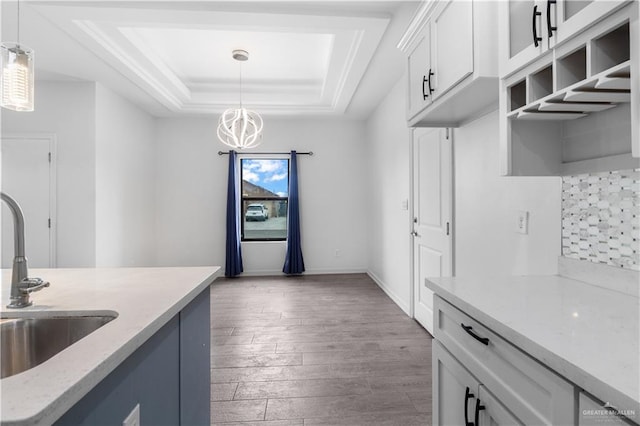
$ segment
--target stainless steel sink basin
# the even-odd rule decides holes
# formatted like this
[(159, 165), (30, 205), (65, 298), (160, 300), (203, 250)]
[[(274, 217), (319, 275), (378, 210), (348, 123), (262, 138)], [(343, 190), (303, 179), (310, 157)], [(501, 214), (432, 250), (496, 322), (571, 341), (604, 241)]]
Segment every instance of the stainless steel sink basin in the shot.
[(44, 362), (71, 345), (114, 319), (116, 316), (99, 315), (101, 316), (68, 316), (25, 318), (0, 318), (0, 356), (1, 378), (9, 377), (34, 367)]

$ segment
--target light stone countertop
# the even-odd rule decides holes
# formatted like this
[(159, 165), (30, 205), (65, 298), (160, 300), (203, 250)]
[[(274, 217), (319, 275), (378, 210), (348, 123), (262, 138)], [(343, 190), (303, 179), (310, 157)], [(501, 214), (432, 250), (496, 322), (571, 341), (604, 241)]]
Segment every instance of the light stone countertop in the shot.
[(64, 315), (118, 313), (116, 318), (40, 365), (19, 374), (0, 380), (1, 402), (0, 420), (3, 425), (22, 425), (51, 424), (69, 409), (216, 279), (220, 272), (220, 267), (178, 267), (174, 268), (58, 269), (33, 269), (29, 271), (31, 277), (39, 277), (50, 282), (51, 286), (31, 295), (33, 306), (22, 309), (6, 309), (10, 288), (10, 271), (2, 270), (1, 316), (46, 316), (57, 313)]
[(639, 324), (640, 300), (636, 297), (557, 275), (540, 276), (428, 278), (425, 284), (438, 295), (522, 350), (586, 391), (621, 410), (633, 410), (640, 414), (640, 369)]

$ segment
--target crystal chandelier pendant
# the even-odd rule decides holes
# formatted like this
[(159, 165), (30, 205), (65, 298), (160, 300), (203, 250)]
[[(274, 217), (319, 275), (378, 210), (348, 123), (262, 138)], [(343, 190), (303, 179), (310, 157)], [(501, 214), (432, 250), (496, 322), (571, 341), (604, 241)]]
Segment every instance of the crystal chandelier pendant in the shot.
[[(242, 75), (240, 75), (240, 104), (239, 108), (230, 108), (223, 112), (218, 122), (217, 133), (218, 139), (224, 144), (232, 148), (241, 150), (255, 147), (259, 145), (262, 137), (263, 121), (261, 117), (258, 113), (242, 107)], [(234, 59), (238, 61), (247, 61), (249, 56), (248, 52), (241, 50), (234, 50), (232, 53)]]

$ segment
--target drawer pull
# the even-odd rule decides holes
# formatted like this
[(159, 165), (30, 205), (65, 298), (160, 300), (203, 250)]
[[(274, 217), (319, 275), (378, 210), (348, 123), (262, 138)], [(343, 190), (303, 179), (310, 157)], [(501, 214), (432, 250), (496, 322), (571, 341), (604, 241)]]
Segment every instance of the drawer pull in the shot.
[(476, 334), (472, 331), (472, 326), (466, 326), (462, 323), (461, 322), (461, 327), (470, 335), (477, 340), (485, 345), (488, 345), (489, 341), (489, 339), (487, 338), (481, 337)]
[(465, 426), (474, 426), (474, 423), (468, 421), (468, 401), (470, 398), (474, 398), (474, 394), (470, 392), (470, 388), (466, 386), (465, 397), (464, 406)]
[(486, 408), (485, 406), (481, 404), (480, 399), (477, 399), (476, 401), (475, 416), (475, 425), (478, 426), (479, 426), (479, 413), (480, 411), (485, 409)]

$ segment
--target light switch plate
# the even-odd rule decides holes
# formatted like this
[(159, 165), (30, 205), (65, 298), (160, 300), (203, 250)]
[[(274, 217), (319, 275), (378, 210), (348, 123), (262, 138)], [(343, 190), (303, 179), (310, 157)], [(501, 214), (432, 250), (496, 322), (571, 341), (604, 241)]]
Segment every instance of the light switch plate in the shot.
[(519, 233), (524, 234), (528, 234), (529, 211), (518, 211), (516, 230)]

